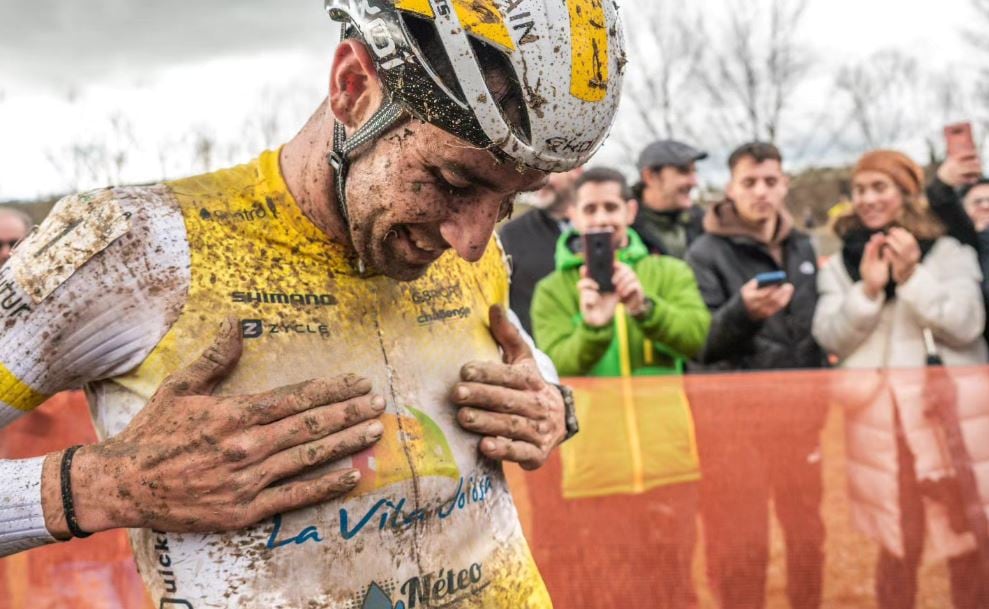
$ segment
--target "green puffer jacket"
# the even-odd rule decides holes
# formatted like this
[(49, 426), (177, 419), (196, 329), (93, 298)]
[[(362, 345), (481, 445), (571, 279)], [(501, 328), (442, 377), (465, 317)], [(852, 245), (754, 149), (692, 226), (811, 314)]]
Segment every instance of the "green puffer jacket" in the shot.
[(584, 260), (582, 254), (572, 252), (571, 246), (580, 240), (575, 230), (563, 234), (557, 242), (555, 272), (538, 283), (531, 310), (535, 342), (554, 362), (561, 376), (618, 376), (675, 374), (683, 371), (683, 360), (694, 355), (704, 345), (710, 326), (710, 313), (701, 296), (692, 270), (683, 262), (672, 257), (650, 255), (638, 234), (629, 228), (629, 245), (617, 252), (617, 258), (635, 271), (646, 295), (656, 304), (648, 318), (640, 321), (624, 313), (616, 315), (613, 324), (600, 328), (591, 328), (584, 323), (580, 312), (577, 285)]

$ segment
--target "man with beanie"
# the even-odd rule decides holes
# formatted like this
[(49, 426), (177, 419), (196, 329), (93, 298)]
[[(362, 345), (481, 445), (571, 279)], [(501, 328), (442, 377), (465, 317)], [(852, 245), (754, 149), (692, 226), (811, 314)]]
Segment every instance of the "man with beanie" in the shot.
[(703, 232), (703, 211), (694, 205), (691, 194), (698, 184), (696, 162), (707, 158), (708, 154), (682, 142), (671, 140), (660, 140), (649, 145), (640, 154), (637, 165), (641, 181), (633, 187), (633, 193), (640, 205), (640, 211), (633, 226), (651, 253), (663, 254), (682, 259), (691, 243)]
[(532, 334), (530, 308), (536, 284), (555, 269), (554, 258), (556, 243), (560, 236), (569, 226), (568, 213), (573, 203), (575, 182), (584, 170), (579, 168), (568, 172), (550, 174), (546, 184), (532, 196), (533, 210), (514, 219), (504, 225), (499, 233), (504, 250), (511, 260), (510, 308), (516, 314), (527, 333)]
[[(794, 221), (783, 204), (789, 188), (779, 150), (771, 144), (755, 142), (741, 146), (730, 157), (731, 178), (725, 201), (710, 208), (704, 219), (705, 234), (695, 240), (685, 259), (694, 270), (703, 298), (713, 315), (708, 340), (698, 356), (699, 368), (711, 370), (756, 370), (821, 367), (825, 358), (810, 334), (816, 302), (816, 256), (807, 236), (794, 229)], [(770, 496), (785, 536), (787, 560), (787, 594), (793, 609), (816, 609), (821, 603), (824, 527), (819, 511), (822, 491), (819, 437), (825, 414), (824, 406), (793, 405), (803, 409), (798, 416), (754, 421), (749, 425), (734, 427), (698, 419), (697, 435), (704, 475), (701, 486), (701, 512), (704, 523), (709, 574), (723, 609), (763, 607), (769, 554), (768, 511)], [(784, 282), (759, 287), (758, 274), (781, 271), (786, 273)]]

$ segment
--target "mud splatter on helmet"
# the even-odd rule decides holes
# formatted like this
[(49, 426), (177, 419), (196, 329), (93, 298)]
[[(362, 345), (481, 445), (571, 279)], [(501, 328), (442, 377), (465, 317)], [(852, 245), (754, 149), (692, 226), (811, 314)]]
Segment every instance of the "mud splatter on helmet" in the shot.
[[(482, 148), (497, 150), (524, 166), (549, 171), (564, 171), (585, 163), (603, 142), (612, 124), (619, 101), (624, 67), (624, 43), (618, 8), (612, 0), (324, 0), (328, 15), (344, 24), (344, 36), (360, 38), (368, 46), (391, 102), (417, 117)], [(491, 89), (518, 88), (511, 100), (518, 100), (510, 110), (498, 101), (505, 96)], [(497, 65), (510, 82), (492, 87), (492, 63)]]

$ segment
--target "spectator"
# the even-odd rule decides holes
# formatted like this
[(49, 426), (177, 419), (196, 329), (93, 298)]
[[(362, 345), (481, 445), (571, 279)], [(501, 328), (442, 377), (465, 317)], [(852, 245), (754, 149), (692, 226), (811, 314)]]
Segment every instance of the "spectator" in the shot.
[(551, 174), (545, 186), (535, 193), (532, 199), (535, 209), (505, 224), (500, 231), (500, 237), (505, 251), (511, 258), (510, 307), (516, 314), (527, 332), (531, 335), (532, 327), (530, 312), (531, 303), (536, 284), (555, 269), (554, 258), (557, 239), (569, 226), (568, 213), (573, 201), (573, 185), (583, 170), (579, 168), (568, 172)]
[(691, 194), (698, 183), (695, 163), (708, 157), (707, 153), (675, 140), (662, 140), (654, 142), (645, 148), (640, 155), (637, 165), (641, 181), (633, 187), (633, 192), (641, 207), (633, 227), (651, 253), (668, 255), (682, 259), (691, 243), (703, 232), (703, 211), (694, 205)]
[(0, 266), (4, 265), (10, 257), (12, 251), (16, 244), (30, 233), (33, 223), (30, 217), (22, 211), (9, 207), (0, 207)]
[[(677, 372), (676, 360), (693, 354), (703, 343), (710, 320), (689, 267), (677, 259), (649, 255), (638, 235), (629, 227), (637, 211), (621, 172), (600, 168), (588, 170), (576, 183), (576, 203), (571, 215), (574, 229), (561, 236), (557, 250), (557, 270), (537, 285), (532, 311), (536, 342), (553, 360), (561, 375), (621, 376), (667, 374)], [(696, 535), (697, 469), (689, 408), (682, 402), (682, 412), (669, 414), (670, 437), (683, 437), (663, 453), (661, 467), (665, 483), (653, 491), (661, 516), (655, 524), (667, 540), (657, 560), (664, 566), (657, 598), (668, 599), (660, 605), (674, 609), (691, 607), (696, 600), (692, 582), (691, 564)], [(591, 229), (611, 229), (617, 258), (613, 280), (615, 293), (600, 293), (597, 284), (584, 272), (580, 235)]]
[(989, 178), (980, 177), (978, 181), (963, 188), (960, 194), (966, 213), (973, 223), (977, 238), (975, 248), (978, 253), (980, 266), (983, 277), (981, 285), (984, 299), (989, 304)]
[[(899, 152), (879, 150), (862, 156), (853, 172), (853, 211), (835, 220), (835, 231), (843, 241), (842, 254), (831, 259), (819, 278), (821, 294), (814, 322), (814, 335), (828, 351), (838, 356), (842, 368), (874, 368), (921, 367), (926, 363), (925, 330), (932, 332), (946, 365), (985, 363), (988, 350), (981, 338), (985, 317), (979, 286), (980, 274), (975, 252), (950, 236), (922, 200), (923, 172), (917, 164)], [(980, 566), (976, 552), (958, 553), (959, 541), (947, 523), (946, 510), (925, 508), (917, 480), (938, 479), (951, 467), (937, 443), (930, 440), (938, 431), (917, 399), (894, 399), (891, 391), (871, 391), (868, 398), (857, 398), (859, 403), (846, 409), (847, 454), (853, 521), (868, 535), (882, 544), (875, 577), (879, 609), (913, 607), (917, 588), (917, 572), (926, 536), (937, 549), (955, 547), (948, 562), (955, 608), (985, 607), (986, 591), (980, 592)], [(989, 414), (989, 406), (982, 404), (974, 407), (962, 424), (966, 429)], [(985, 462), (974, 469), (985, 478)]]
[[(977, 154), (947, 158), (940, 167), (927, 189), (928, 200), (933, 211), (945, 226), (948, 235), (975, 249), (977, 253), (983, 277), (981, 287), (986, 306), (989, 311), (989, 180), (980, 177), (982, 172), (981, 161)], [(982, 335), (989, 340), (989, 329)]]
[[(729, 158), (731, 174), (726, 200), (709, 209), (704, 220), (705, 233), (691, 247), (686, 258), (696, 274), (702, 295), (713, 315), (710, 336), (698, 357), (702, 369), (749, 370), (821, 367), (824, 356), (810, 334), (816, 299), (816, 257), (808, 237), (794, 228), (794, 222), (783, 204), (789, 190), (779, 150), (771, 144), (755, 142), (738, 147)], [(697, 427), (700, 454), (705, 474), (701, 491), (701, 512), (705, 526), (710, 580), (724, 607), (763, 607), (768, 556), (768, 505), (771, 496), (786, 539), (788, 596), (794, 609), (811, 609), (821, 605), (824, 527), (820, 514), (821, 486), (820, 432), (825, 414), (824, 404), (810, 403), (794, 418), (761, 420), (745, 426)], [(756, 274), (785, 270), (787, 281), (780, 285), (758, 288)]]

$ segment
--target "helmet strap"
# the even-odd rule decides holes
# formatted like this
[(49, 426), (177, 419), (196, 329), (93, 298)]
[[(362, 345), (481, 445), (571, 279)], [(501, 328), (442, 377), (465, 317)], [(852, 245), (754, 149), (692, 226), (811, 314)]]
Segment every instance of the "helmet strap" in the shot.
[[(348, 140), (343, 123), (334, 120), (332, 151), (328, 155), (327, 160), (334, 170), (337, 205), (348, 231), (350, 230), (350, 222), (345, 185), (349, 170), (349, 166), (353, 159), (353, 151), (375, 140), (397, 123), (404, 113), (402, 106), (393, 101), (386, 101)], [(364, 261), (359, 259), (360, 271), (364, 270)]]

